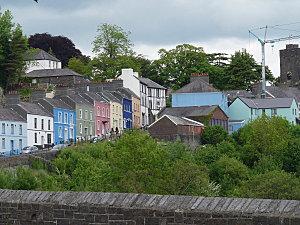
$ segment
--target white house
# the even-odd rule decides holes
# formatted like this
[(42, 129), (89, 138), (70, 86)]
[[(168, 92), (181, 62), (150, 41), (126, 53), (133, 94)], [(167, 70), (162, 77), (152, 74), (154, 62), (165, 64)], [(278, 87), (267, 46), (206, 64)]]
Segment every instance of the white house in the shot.
[(20, 102), (19, 104), (13, 105), (10, 107), (21, 116), (27, 120), (27, 146), (35, 146), (43, 148), (54, 144), (53, 138), (54, 134), (53, 125), (53, 118), (50, 113), (46, 111), (40, 106), (34, 103)]
[(28, 73), (35, 70), (52, 69), (61, 69), (62, 67), (60, 60), (48, 53), (43, 50), (39, 49), (37, 49), (32, 52), (28, 53), (25, 58), (27, 67), (26, 72), (27, 73)]
[(118, 78), (123, 80), (123, 86), (133, 91), (136, 95), (140, 97), (141, 105), (141, 122), (142, 127), (148, 126), (153, 122), (155, 117), (162, 108), (166, 107), (166, 91), (167, 89), (153, 81), (147, 78), (139, 77), (138, 73), (133, 71), (133, 69), (122, 69), (122, 74)]

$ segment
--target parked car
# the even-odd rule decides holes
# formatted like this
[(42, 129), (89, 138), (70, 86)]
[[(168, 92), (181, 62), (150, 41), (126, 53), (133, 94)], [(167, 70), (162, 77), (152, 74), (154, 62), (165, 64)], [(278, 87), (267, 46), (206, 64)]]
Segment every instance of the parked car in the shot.
[(59, 144), (55, 145), (52, 149), (52, 150), (56, 151), (60, 150), (69, 146), (68, 144)]
[(38, 148), (35, 146), (27, 146), (26, 148), (25, 146), (22, 150), (21, 154), (30, 154), (38, 152)]
[(90, 143), (96, 143), (103, 140), (103, 137), (101, 136), (97, 136), (99, 137), (93, 137), (90, 141)]

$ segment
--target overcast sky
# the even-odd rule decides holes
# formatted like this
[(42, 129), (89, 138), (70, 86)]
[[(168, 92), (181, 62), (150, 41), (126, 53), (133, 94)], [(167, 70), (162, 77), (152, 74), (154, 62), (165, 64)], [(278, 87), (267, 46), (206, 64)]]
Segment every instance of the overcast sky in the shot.
[[(249, 38), (248, 29), (269, 25), (288, 24), (300, 21), (300, 2), (296, 0), (170, 0), (39, 0), (39, 5), (32, 0), (0, 0), (1, 10), (10, 9), (15, 17), (15, 21), (21, 24), (27, 35), (47, 32), (53, 35), (63, 35), (70, 38), (84, 54), (92, 55), (91, 44), (96, 34), (97, 25), (104, 23), (117, 24), (127, 31), (131, 31), (131, 38), (135, 45), (135, 51), (152, 59), (157, 58), (157, 51), (161, 48), (172, 48), (181, 43), (189, 43), (204, 47), (205, 52), (224, 52), (230, 54), (245, 47), (255, 57), (257, 61), (261, 61), (260, 50), (260, 44), (253, 38)], [(267, 63), (276, 77), (279, 73), (279, 51), (288, 43), (298, 43), (300, 40), (282, 42), (267, 46)], [(291, 25), (278, 27), (269, 31), (268, 38), (273, 38), (300, 34), (300, 22)], [(262, 30), (256, 30), (256, 34), (263, 36)], [(291, 30), (278, 30), (283, 28)]]

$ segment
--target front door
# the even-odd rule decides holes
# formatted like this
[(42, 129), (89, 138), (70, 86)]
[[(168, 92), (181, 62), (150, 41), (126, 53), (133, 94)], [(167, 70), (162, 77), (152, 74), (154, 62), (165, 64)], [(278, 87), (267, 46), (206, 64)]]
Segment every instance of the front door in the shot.
[(65, 128), (64, 133), (64, 141), (65, 143), (68, 142), (68, 128)]
[(41, 144), (43, 148), (45, 143), (44, 137), (45, 136), (41, 136)]

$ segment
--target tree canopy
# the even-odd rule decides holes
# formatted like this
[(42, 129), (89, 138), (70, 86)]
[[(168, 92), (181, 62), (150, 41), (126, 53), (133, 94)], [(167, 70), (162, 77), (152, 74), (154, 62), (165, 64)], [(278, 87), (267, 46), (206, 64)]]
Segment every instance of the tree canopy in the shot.
[(11, 84), (18, 82), (22, 75), (24, 75), (25, 66), (24, 55), (28, 48), (27, 42), (27, 38), (24, 36), (20, 25), (13, 22), (13, 17), (10, 11), (5, 11), (4, 13), (0, 13), (0, 69), (1, 73), (0, 80), (0, 86), (6, 90), (9, 86)]
[(87, 57), (82, 54), (80, 50), (76, 48), (74, 43), (73, 42), (73, 41), (66, 37), (60, 35), (58, 36), (52, 36), (51, 34), (45, 33), (40, 33), (42, 34), (36, 33), (38, 34), (31, 35), (28, 40), (31, 48), (37, 48), (42, 49), (47, 52), (50, 52), (62, 62), (62, 66), (65, 67), (68, 63), (69, 59), (73, 58), (73, 57), (86, 59), (85, 58)]

